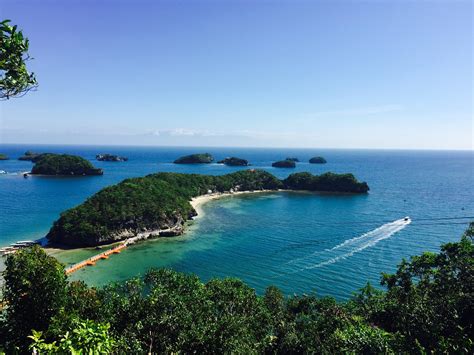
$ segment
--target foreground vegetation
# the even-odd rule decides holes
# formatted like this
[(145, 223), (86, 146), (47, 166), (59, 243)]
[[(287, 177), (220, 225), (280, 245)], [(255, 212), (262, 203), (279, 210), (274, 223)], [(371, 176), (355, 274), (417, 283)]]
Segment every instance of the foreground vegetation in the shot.
[(31, 174), (52, 175), (59, 175), (68, 176), (72, 175), (76, 176), (91, 175), (103, 175), (103, 170), (96, 168), (87, 160), (81, 157), (72, 155), (47, 153), (45, 154), (41, 154), (34, 158), (35, 164), (32, 169)]
[(299, 190), (352, 192), (363, 193), (368, 191), (368, 184), (359, 182), (350, 174), (333, 174), (329, 173), (318, 176), (304, 173), (305, 185), (300, 184), (299, 174), (290, 175), (287, 180), (280, 180), (271, 174), (261, 170), (248, 170), (220, 176), (210, 176), (194, 174), (160, 173), (138, 178), (127, 179), (118, 184), (103, 189), (91, 197), (82, 204), (63, 213), (53, 225), (47, 236), (51, 242), (73, 246), (94, 246), (129, 237), (139, 232), (166, 229), (183, 223), (196, 214), (189, 201), (194, 197), (205, 194), (209, 191), (216, 192), (234, 191), (275, 190), (282, 188)]
[(442, 245), (440, 254), (427, 253), (402, 261), (395, 274), (383, 274), (382, 283), (387, 291), (377, 290), (368, 284), (348, 302), (340, 303), (329, 297), (321, 298), (311, 295), (285, 297), (277, 287), (269, 287), (263, 295), (256, 295), (255, 291), (237, 279), (215, 279), (203, 284), (197, 277), (165, 269), (149, 271), (143, 280), (138, 278), (100, 288), (90, 288), (81, 282), (68, 282), (62, 265), (38, 247), (21, 250), (7, 259), (3, 294), (5, 307), (2, 313), (0, 325), (1, 344), (7, 352), (68, 353), (280, 353), (346, 353), (353, 354), (412, 353), (423, 354), (432, 352), (436, 353), (469, 354), (473, 352), (474, 260), (474, 224), (471, 225), (459, 242)]
[(26, 63), (30, 58), (28, 53), (29, 45), (29, 41), (17, 27), (16, 25), (11, 25), (9, 20), (4, 20), (0, 22), (0, 100), (15, 97), (19, 97), (37, 86), (37, 82), (34, 73), (31, 73), (27, 70)]

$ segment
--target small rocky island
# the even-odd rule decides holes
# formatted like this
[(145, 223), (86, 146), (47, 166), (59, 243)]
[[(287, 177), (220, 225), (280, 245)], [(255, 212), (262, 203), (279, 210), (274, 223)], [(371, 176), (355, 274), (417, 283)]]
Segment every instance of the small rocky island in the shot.
[(323, 164), (327, 163), (326, 159), (320, 156), (316, 156), (318, 157), (314, 157), (309, 160), (309, 163), (314, 164)]
[(247, 160), (235, 157), (228, 157), (224, 159), (219, 161), (218, 160), (218, 164), (224, 164), (230, 166), (248, 166), (250, 165), (248, 161)]
[(286, 160), (297, 162), (299, 162), (299, 159), (296, 157), (287, 157)]
[(272, 163), (272, 167), (283, 168), (295, 168), (296, 164), (295, 161), (286, 159), (288, 160), (283, 160)]
[(266, 171), (250, 169), (219, 176), (214, 176), (191, 174), (165, 173), (152, 174), (144, 177), (127, 179), (118, 184), (104, 188), (80, 205), (62, 213), (59, 219), (55, 222), (46, 237), (54, 244), (75, 247), (91, 247), (126, 239), (141, 233), (152, 235), (176, 235), (184, 232), (184, 223), (197, 214), (190, 202), (192, 198), (210, 193), (220, 193), (238, 191), (277, 190), (281, 189), (354, 193), (367, 193), (369, 189), (367, 183), (358, 181), (352, 174), (338, 174), (328, 173), (317, 176), (309, 173), (294, 173), (282, 181)]
[(175, 164), (206, 164), (211, 163), (214, 159), (212, 155), (208, 153), (203, 153), (201, 154), (195, 154), (184, 156), (179, 158), (174, 161)]
[(3, 154), (0, 153), (0, 160), (9, 160), (9, 157), (7, 155)]
[(23, 161), (28, 161), (35, 162), (41, 158), (44, 154), (50, 154), (48, 153), (38, 153), (30, 151), (26, 151), (23, 156), (21, 156), (17, 159)]
[(39, 157), (35, 158), (35, 164), (32, 169), (31, 174), (34, 175), (43, 175), (66, 176), (75, 176), (98, 175), (103, 175), (102, 169), (95, 168), (89, 161), (81, 157), (72, 155), (62, 154), (54, 154), (49, 153), (45, 154), (41, 154)]
[(104, 153), (106, 154), (97, 154), (96, 156), (96, 160), (100, 161), (115, 162), (123, 162), (128, 161), (128, 158), (126, 157)]

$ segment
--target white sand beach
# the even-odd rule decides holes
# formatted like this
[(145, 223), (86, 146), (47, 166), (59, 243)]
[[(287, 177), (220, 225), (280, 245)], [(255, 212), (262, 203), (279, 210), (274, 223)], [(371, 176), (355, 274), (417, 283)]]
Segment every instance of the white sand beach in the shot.
[(265, 193), (272, 193), (286, 191), (286, 190), (281, 189), (279, 190), (261, 190), (247, 191), (225, 192), (218, 192), (201, 195), (192, 199), (190, 202), (193, 207), (196, 211), (198, 215), (194, 219), (199, 218), (197, 217), (202, 217), (204, 213), (202, 207), (207, 202), (221, 198), (242, 195), (246, 194)]

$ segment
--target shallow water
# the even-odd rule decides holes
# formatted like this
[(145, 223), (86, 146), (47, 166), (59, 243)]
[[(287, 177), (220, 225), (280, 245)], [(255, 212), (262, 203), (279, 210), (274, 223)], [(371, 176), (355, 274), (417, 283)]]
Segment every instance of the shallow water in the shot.
[[(204, 215), (192, 224), (185, 236), (144, 242), (74, 274), (72, 279), (83, 279), (90, 284), (99, 285), (144, 273), (149, 267), (171, 267), (180, 271), (196, 273), (205, 280), (214, 277), (240, 277), (261, 292), (270, 284), (278, 285), (287, 293), (316, 292), (323, 295), (332, 295), (340, 299), (345, 298), (369, 281), (378, 284), (381, 271), (393, 271), (402, 258), (427, 250), (436, 251), (442, 243), (458, 240), (469, 220), (435, 220), (448, 217), (474, 216), (474, 154), (470, 152), (262, 149), (141, 148), (49, 146), (0, 146), (0, 151), (15, 158), (28, 149), (44, 152), (61, 152), (81, 155), (105, 170), (103, 177), (67, 178), (31, 177), (27, 179), (12, 174), (31, 169), (31, 163), (14, 160), (0, 162), (0, 169), (9, 172), (0, 176), (0, 245), (6, 245), (14, 241), (42, 237), (61, 211), (78, 204), (103, 187), (133, 176), (140, 176), (159, 171), (190, 172), (208, 174), (222, 174), (240, 169), (215, 164), (191, 166), (171, 164), (175, 158), (188, 153), (208, 151), (218, 159), (231, 155), (248, 159), (256, 167), (265, 169), (282, 178), (295, 171), (308, 171), (318, 174), (326, 171), (352, 172), (360, 179), (368, 182), (371, 189), (369, 195), (336, 195), (301, 193), (276, 193), (234, 196), (212, 201), (203, 206)], [(296, 169), (279, 169), (270, 167), (272, 161), (294, 155), (306, 162), (313, 155), (323, 155), (329, 162), (322, 166), (299, 162)], [(72, 263), (98, 252), (93, 250), (63, 252), (59, 257), (64, 263)], [(125, 163), (95, 162), (95, 154), (106, 152), (128, 156), (130, 160)], [(404, 216), (411, 216), (412, 223), (403, 222)]]

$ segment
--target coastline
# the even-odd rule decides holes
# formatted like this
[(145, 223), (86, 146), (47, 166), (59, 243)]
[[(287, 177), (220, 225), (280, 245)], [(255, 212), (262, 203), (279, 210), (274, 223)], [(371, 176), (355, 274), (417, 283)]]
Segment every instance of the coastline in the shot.
[(163, 238), (178, 237), (186, 234), (186, 223), (192, 222), (204, 216), (203, 206), (210, 201), (217, 200), (222, 198), (254, 194), (275, 193), (285, 192), (315, 194), (325, 194), (350, 195), (350, 193), (318, 192), (302, 190), (276, 189), (278, 190), (263, 189), (263, 190), (224, 192), (216, 192), (202, 195), (192, 198), (189, 202), (198, 214), (189, 220), (183, 222), (183, 233), (174, 235), (167, 235), (165, 234), (173, 230), (176, 226), (170, 228), (141, 232), (122, 240), (116, 240), (110, 243), (94, 247), (80, 247), (76, 248), (57, 244), (47, 244), (42, 247), (51, 255), (53, 255), (68, 251), (91, 250), (101, 250), (117, 246), (122, 243), (126, 243), (127, 245), (131, 245), (143, 240)]
[(265, 193), (273, 193), (289, 191), (284, 189), (272, 190), (262, 190), (247, 191), (225, 192), (219, 192), (202, 195), (192, 198), (190, 202), (192, 206), (195, 210), (197, 214), (193, 219), (193, 221), (203, 216), (204, 212), (202, 206), (210, 201), (215, 200), (226, 197), (236, 196), (248, 194)]
[[(132, 237), (119, 241), (115, 241), (109, 244), (105, 244), (98, 247), (78, 247), (80, 248), (64, 247), (57, 244), (45, 245), (43, 248), (48, 254), (54, 257), (83, 252), (95, 252), (100, 253), (108, 249), (113, 248), (123, 243), (127, 245), (132, 245), (140, 241), (165, 238), (179, 237), (186, 234), (187, 230), (186, 225), (184, 225), (183, 232), (182, 234), (173, 236), (160, 235), (161, 232), (169, 232), (171, 229), (156, 230), (139, 233)], [(197, 214), (194, 218), (185, 222), (190, 222), (195, 220), (204, 215), (204, 212), (202, 206), (208, 202), (226, 197), (241, 196), (246, 194), (267, 193), (273, 193), (289, 191), (290, 190), (281, 189), (277, 190), (259, 190), (249, 191), (221, 192), (202, 195), (192, 198), (189, 202), (195, 210)]]

